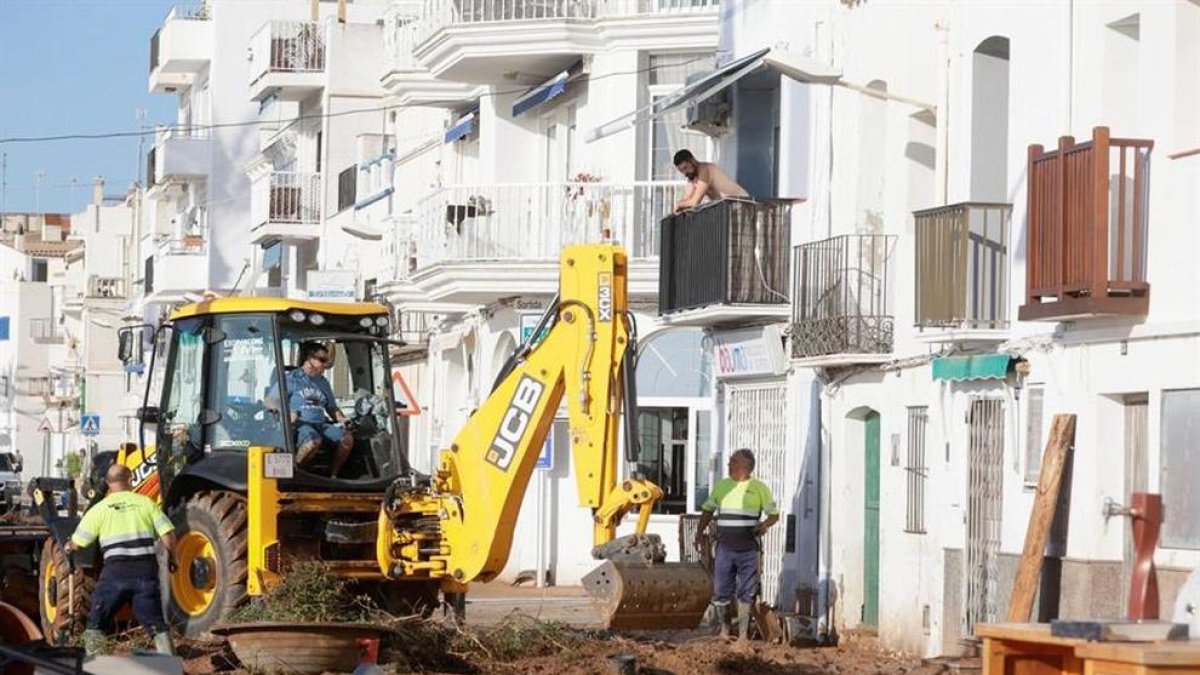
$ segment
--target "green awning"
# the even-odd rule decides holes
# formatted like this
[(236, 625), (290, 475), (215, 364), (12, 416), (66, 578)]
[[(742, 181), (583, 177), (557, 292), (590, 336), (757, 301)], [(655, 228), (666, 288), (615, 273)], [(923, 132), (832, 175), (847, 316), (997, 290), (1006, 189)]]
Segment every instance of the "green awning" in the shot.
[(933, 360), (932, 367), (933, 380), (952, 381), (973, 381), (993, 379), (1005, 379), (1012, 359), (1008, 354), (988, 354), (984, 355), (945, 357), (940, 357)]

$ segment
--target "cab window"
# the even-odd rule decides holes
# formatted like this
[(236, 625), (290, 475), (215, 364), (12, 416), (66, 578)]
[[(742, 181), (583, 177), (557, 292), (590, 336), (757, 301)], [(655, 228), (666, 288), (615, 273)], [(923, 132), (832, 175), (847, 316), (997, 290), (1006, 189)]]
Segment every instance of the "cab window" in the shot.
[(270, 315), (228, 315), (217, 317), (213, 324), (223, 335), (224, 339), (214, 346), (214, 365), (210, 387), (210, 408), (218, 414), (217, 422), (212, 426), (211, 443), (213, 450), (245, 450), (251, 447), (285, 447), (284, 436), (277, 393), (277, 375), (274, 342), (274, 327)]

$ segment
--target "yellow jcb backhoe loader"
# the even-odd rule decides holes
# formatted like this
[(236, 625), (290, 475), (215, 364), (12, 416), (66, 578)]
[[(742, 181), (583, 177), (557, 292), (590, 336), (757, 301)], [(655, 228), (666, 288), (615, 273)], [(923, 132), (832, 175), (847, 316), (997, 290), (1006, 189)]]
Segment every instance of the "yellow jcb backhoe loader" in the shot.
[[(611, 628), (696, 628), (710, 600), (708, 576), (698, 563), (666, 563), (663, 542), (646, 532), (650, 513), (662, 490), (638, 476), (621, 479), (618, 437), (622, 412), (633, 412), (636, 334), (626, 303), (627, 254), (616, 244), (569, 246), (561, 256), (560, 294), (542, 319), (543, 341), (519, 346), (486, 401), (474, 412), (429, 477), (411, 469), (402, 445), (389, 365), (389, 310), (382, 303), (326, 304), (269, 298), (219, 298), (183, 307), (154, 331), (139, 445), (127, 444), (112, 458), (134, 469), (135, 489), (160, 500), (178, 527), (178, 571), (162, 574), (169, 620), (187, 636), (203, 633), (281, 578), (293, 561), (319, 560), (338, 576), (354, 579), (391, 611), (433, 610), (443, 599), (460, 610), (470, 582), (495, 579), (507, 562), (520, 505), (540, 450), (565, 394), (580, 503), (594, 514), (593, 556), (605, 561), (584, 580)], [(300, 345), (314, 340), (326, 345), (332, 358), (326, 373), (341, 411), (352, 420), (353, 450), (337, 479), (320, 457), (302, 467), (295, 462), (296, 432), (288, 410), (287, 375), (299, 365)], [(62, 636), (80, 627), (86, 612), (86, 577), (96, 574), (96, 565), (65, 569), (59, 544), (73, 523), (58, 522), (43, 554), (42, 607), (47, 636)], [(144, 328), (121, 333), (122, 360), (135, 363)], [(630, 511), (638, 513), (634, 534), (617, 538), (617, 526)], [(636, 443), (633, 424), (626, 424), (626, 450), (632, 458)]]

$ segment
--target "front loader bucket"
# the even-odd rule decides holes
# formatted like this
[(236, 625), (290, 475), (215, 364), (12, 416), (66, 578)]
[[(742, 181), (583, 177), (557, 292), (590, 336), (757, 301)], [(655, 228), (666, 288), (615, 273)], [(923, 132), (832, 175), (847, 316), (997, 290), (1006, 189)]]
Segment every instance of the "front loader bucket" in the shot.
[(711, 599), (711, 582), (705, 569), (698, 563), (664, 563), (618, 562), (607, 560), (583, 578), (584, 587), (603, 612), (606, 628), (621, 630), (656, 630), (679, 629), (693, 630), (699, 627)]

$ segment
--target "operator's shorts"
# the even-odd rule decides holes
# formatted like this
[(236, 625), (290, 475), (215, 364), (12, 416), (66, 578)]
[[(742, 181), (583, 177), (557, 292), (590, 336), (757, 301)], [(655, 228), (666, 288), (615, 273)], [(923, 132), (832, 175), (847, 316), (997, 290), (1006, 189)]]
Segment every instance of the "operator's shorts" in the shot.
[(720, 605), (728, 604), (736, 597), (739, 602), (752, 602), (757, 594), (759, 585), (758, 566), (759, 551), (755, 549), (741, 551), (731, 550), (717, 543), (713, 574), (714, 592), (714, 603)]
[(297, 448), (312, 440), (321, 440), (323, 447), (330, 445), (337, 446), (342, 442), (345, 432), (344, 428), (338, 425), (326, 423), (316, 423), (298, 422), (296, 426), (297, 442)]

